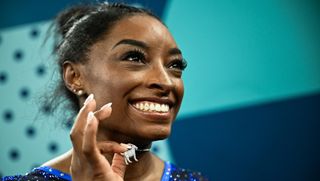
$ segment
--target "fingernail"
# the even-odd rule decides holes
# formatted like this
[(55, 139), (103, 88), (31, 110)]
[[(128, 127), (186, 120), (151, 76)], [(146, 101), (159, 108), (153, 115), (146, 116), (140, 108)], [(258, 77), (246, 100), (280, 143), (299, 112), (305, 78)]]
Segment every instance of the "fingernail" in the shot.
[(92, 121), (94, 117), (94, 113), (90, 111), (88, 114), (87, 120), (90, 121)]
[(108, 103), (101, 107), (100, 110), (103, 110), (107, 108), (110, 108), (112, 104), (112, 102), (111, 102), (109, 103)]
[(124, 147), (128, 150), (129, 149), (131, 149), (131, 146), (127, 144), (121, 143), (119, 144)]
[(93, 94), (90, 94), (87, 98), (84, 103), (84, 105), (86, 105), (91, 101), (93, 100), (94, 96)]

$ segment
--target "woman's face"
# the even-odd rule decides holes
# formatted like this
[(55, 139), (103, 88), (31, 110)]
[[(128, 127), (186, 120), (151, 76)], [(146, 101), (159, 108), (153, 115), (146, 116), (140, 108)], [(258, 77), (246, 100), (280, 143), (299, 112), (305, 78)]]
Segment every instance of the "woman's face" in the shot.
[(104, 136), (111, 137), (116, 140), (127, 141), (151, 141), (165, 138), (169, 136), (171, 130), (171, 126), (179, 110), (183, 96), (184, 90), (183, 82), (181, 78), (183, 66), (182, 55), (169, 31), (164, 25), (154, 18), (146, 15), (135, 15), (118, 21), (104, 39), (93, 45), (89, 54), (89, 59), (87, 63), (83, 64), (81, 69), (83, 74), (84, 90), (88, 93), (93, 93), (97, 102), (97, 109), (107, 103), (112, 102), (112, 113), (110, 117), (100, 122), (98, 139)]

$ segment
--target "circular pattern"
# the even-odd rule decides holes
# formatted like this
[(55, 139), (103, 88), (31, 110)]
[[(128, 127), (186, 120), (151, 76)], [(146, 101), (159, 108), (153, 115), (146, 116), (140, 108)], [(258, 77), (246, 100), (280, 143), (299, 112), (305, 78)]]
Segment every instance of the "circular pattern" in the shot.
[(7, 81), (8, 77), (7, 73), (5, 72), (0, 72), (0, 83), (5, 83)]
[(28, 126), (26, 129), (26, 134), (29, 138), (33, 138), (36, 134), (36, 129), (32, 126)]
[(32, 30), (31, 28), (30, 34), (31, 38), (37, 38), (38, 37), (40, 33), (38, 29), (37, 28), (33, 28)]
[(9, 158), (13, 161), (17, 161), (20, 157), (20, 153), (18, 149), (14, 148), (10, 150), (9, 153)]
[(39, 65), (36, 69), (36, 74), (40, 77), (44, 75), (45, 75), (46, 71), (46, 69), (44, 65)]
[(5, 110), (3, 113), (3, 121), (4, 119), (7, 123), (8, 121), (8, 123), (13, 121), (14, 115), (13, 111), (9, 110)]
[(49, 142), (48, 148), (50, 153), (56, 153), (57, 152), (59, 148), (57, 143), (55, 142), (51, 142), (50, 144)]
[(47, 115), (49, 115), (52, 111), (52, 107), (48, 104), (45, 105), (41, 108), (43, 113)]
[(17, 49), (14, 53), (14, 59), (18, 62), (19, 62), (23, 59), (24, 55), (23, 51), (18, 49), (18, 51)]
[(30, 92), (28, 88), (24, 87), (25, 88), (21, 88), (20, 93), (20, 97), (24, 99), (26, 99), (30, 96)]
[(159, 152), (159, 147), (157, 146), (153, 146), (152, 148), (152, 152), (157, 153)]
[(73, 120), (71, 119), (65, 123), (66, 128), (69, 130), (72, 128), (73, 124)]

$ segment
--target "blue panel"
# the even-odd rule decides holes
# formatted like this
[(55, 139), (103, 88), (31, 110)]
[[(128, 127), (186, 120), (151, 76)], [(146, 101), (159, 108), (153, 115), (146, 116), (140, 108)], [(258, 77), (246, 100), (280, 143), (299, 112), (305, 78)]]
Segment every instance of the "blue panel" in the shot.
[[(98, 2), (91, 0), (81, 0), (83, 1), (75, 0), (67, 0), (51, 1), (31, 0), (24, 2), (19, 1), (15, 0), (1, 0), (0, 15), (1, 19), (0, 24), (0, 28), (8, 27), (23, 24), (36, 22), (46, 20), (53, 19), (57, 13), (65, 8), (74, 4), (78, 4), (81, 2)], [(156, 14), (162, 18), (165, 7), (167, 3), (167, 0), (156, 1), (138, 0), (129, 0), (125, 1), (115, 0), (114, 0), (108, 2), (127, 2), (133, 4), (142, 5), (140, 6), (146, 7), (152, 10)]]
[(320, 144), (319, 140), (320, 136), (320, 114), (319, 110), (320, 104), (320, 94), (304, 97), (273, 103), (213, 114), (208, 114), (185, 119), (175, 123), (172, 136), (169, 140), (173, 155), (178, 165), (180, 165), (202, 171), (209, 176), (212, 180), (236, 181), (273, 180), (289, 180), (293, 181), (297, 180), (320, 180), (320, 155)]
[(30, 0), (26, 2), (23, 2), (15, 0), (3, 0), (1, 3), (0, 13), (0, 17), (5, 17), (1, 19), (0, 28), (8, 27), (23, 24), (52, 19), (57, 13), (62, 10), (67, 6), (75, 3), (80, 1), (74, 0), (66, 0), (52, 1)]

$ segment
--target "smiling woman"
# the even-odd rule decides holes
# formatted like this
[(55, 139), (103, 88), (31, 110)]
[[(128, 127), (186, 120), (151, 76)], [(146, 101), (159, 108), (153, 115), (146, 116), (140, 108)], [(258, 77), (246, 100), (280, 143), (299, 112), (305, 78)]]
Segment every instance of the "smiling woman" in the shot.
[(57, 16), (56, 25), (58, 36), (55, 52), (58, 56), (57, 62), (60, 70), (61, 80), (49, 102), (51, 107), (56, 107), (53, 103), (59, 103), (63, 100), (68, 100), (72, 109), (76, 114), (70, 136), (73, 147), (70, 151), (47, 162), (25, 175), (4, 177), (5, 180), (136, 180), (208, 180), (199, 173), (180, 168), (168, 162), (163, 161), (150, 152), (150, 147), (153, 141), (164, 139), (170, 135), (172, 124), (176, 117), (180, 107), (184, 91), (182, 73), (186, 66), (182, 54), (172, 36), (165, 25), (155, 16), (146, 10), (121, 4), (97, 4), (79, 6), (68, 9)]

